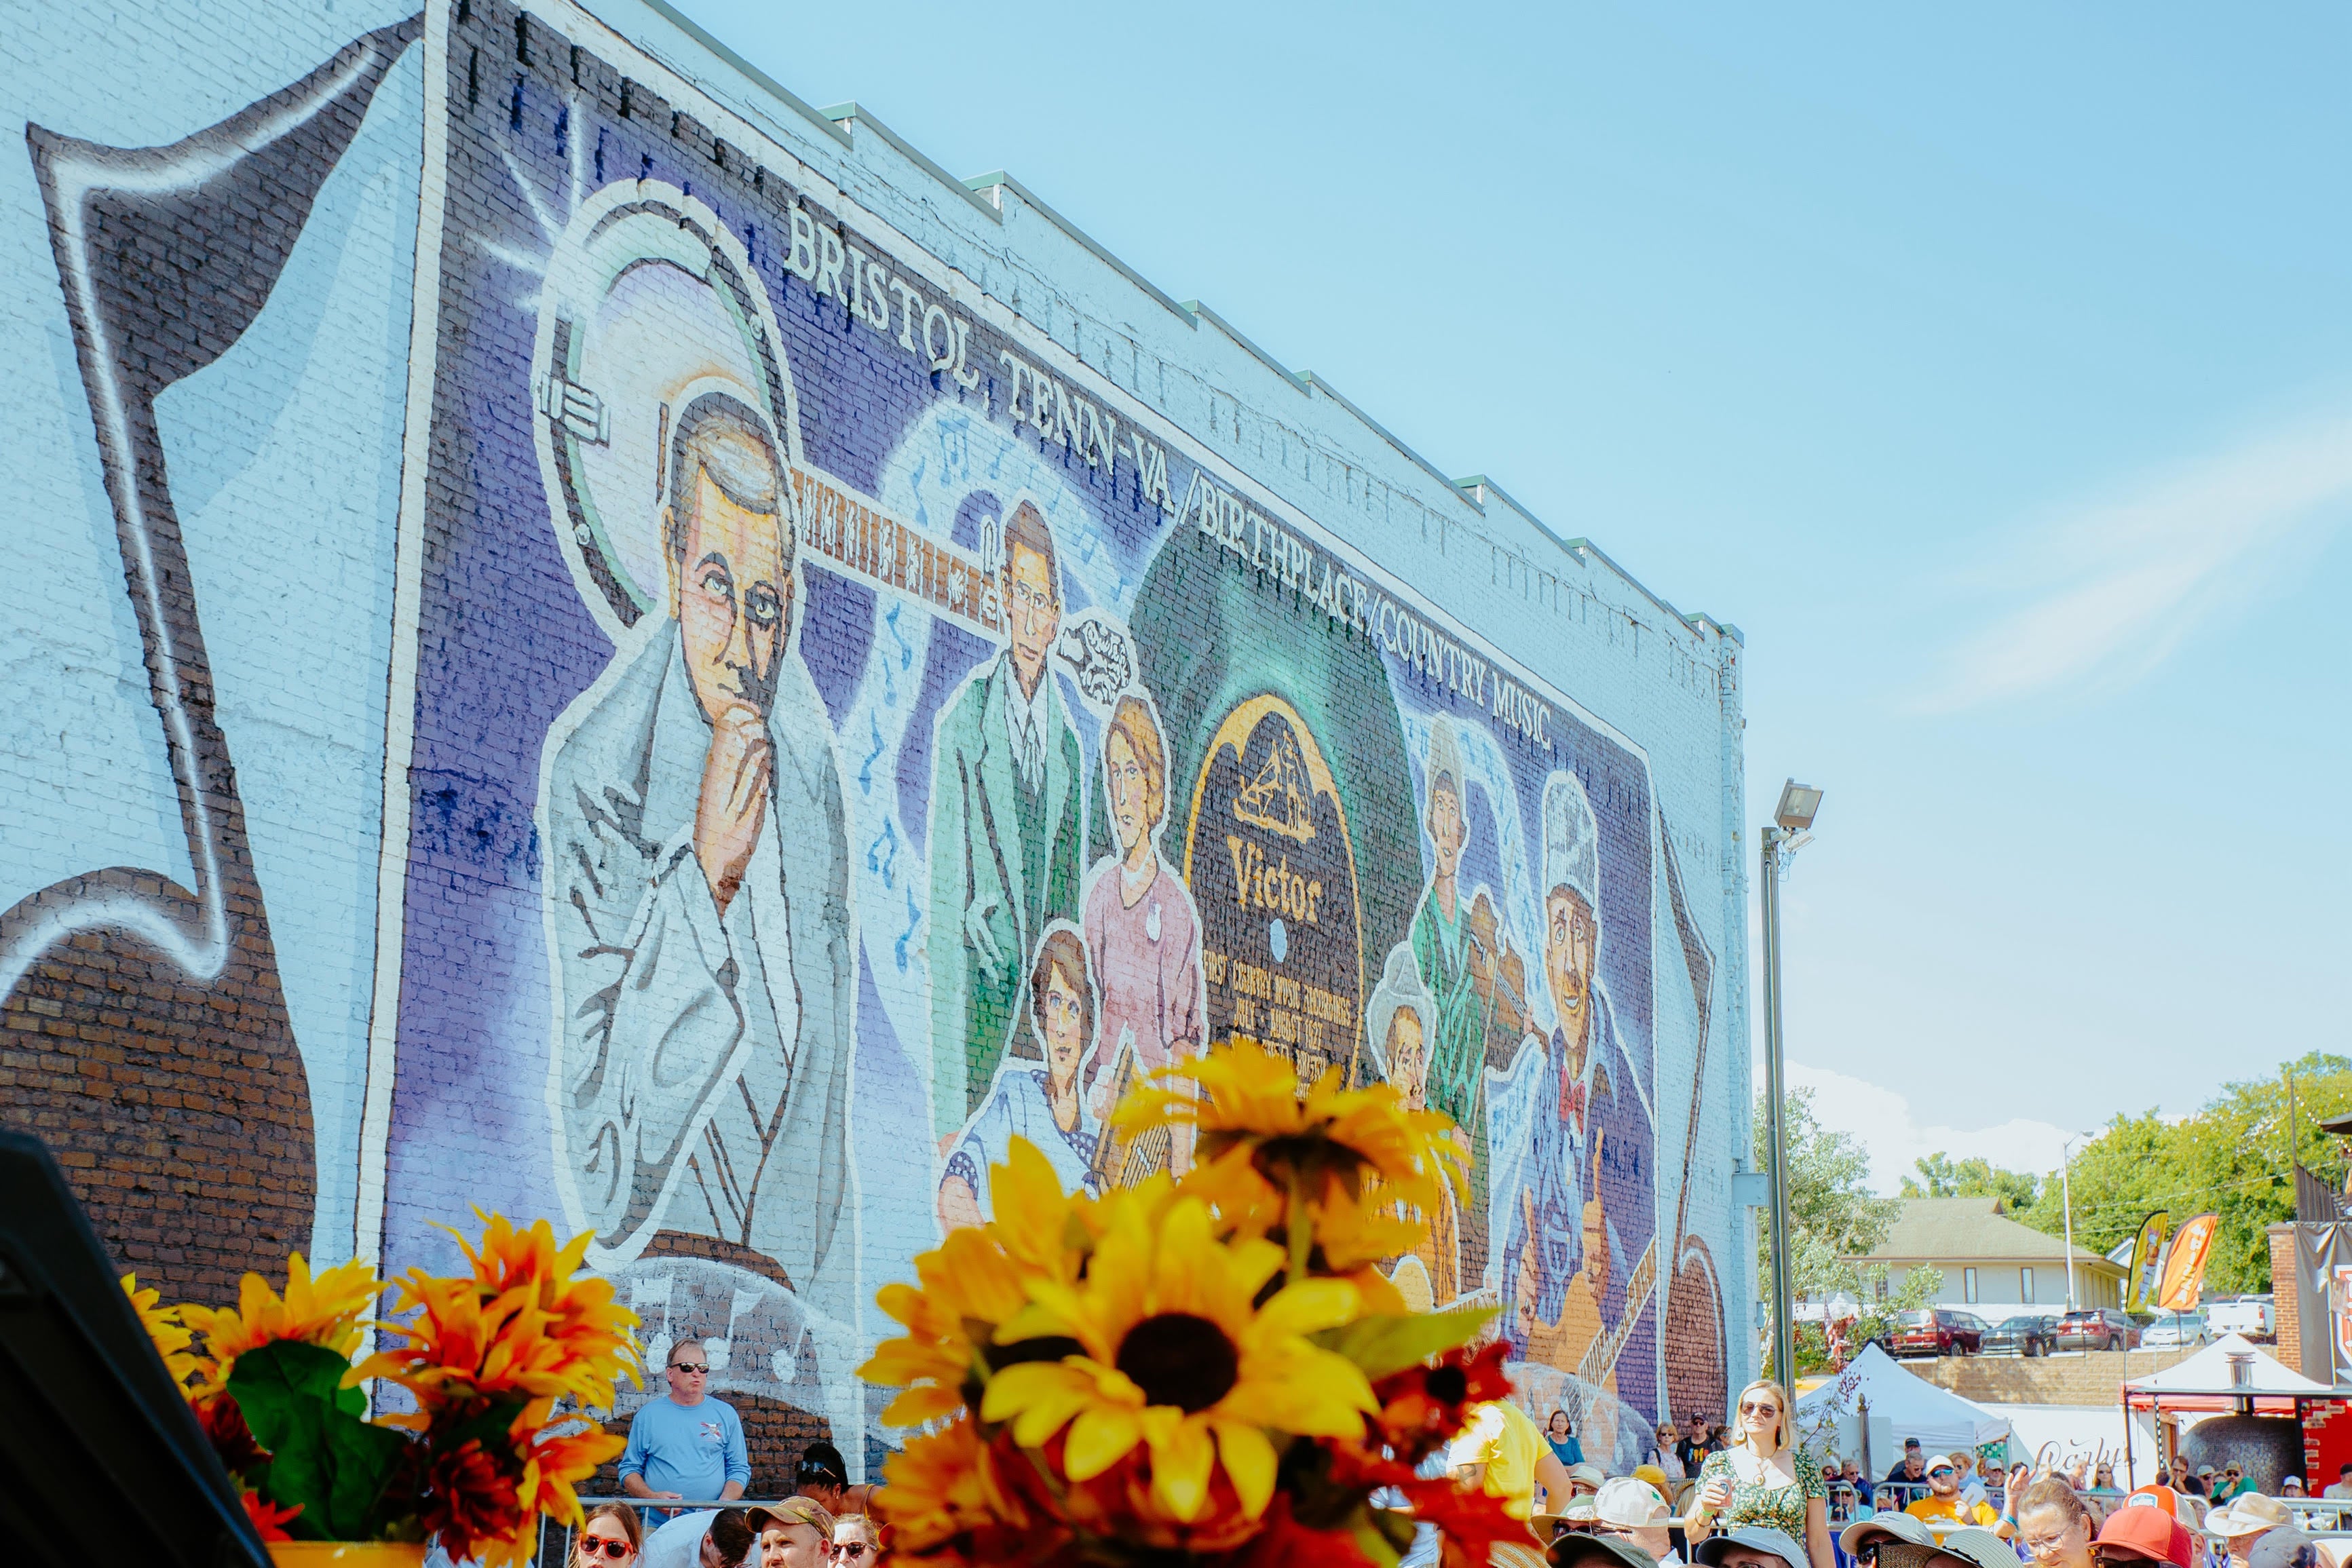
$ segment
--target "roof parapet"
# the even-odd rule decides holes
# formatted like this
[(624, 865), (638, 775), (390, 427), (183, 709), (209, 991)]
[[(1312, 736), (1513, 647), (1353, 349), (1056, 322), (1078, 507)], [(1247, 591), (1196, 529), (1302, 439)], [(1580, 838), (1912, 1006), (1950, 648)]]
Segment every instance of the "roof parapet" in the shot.
[(958, 183), (983, 204), (1001, 209), (1003, 193), (1009, 192), (1148, 296), (1191, 326), (1198, 327), (1193, 313), (1154, 286), (1003, 170), (1000, 170)]

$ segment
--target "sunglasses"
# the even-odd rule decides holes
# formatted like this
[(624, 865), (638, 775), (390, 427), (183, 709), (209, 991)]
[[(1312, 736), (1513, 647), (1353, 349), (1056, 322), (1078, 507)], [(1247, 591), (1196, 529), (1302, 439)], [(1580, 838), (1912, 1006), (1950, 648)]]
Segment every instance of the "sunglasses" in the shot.
[(1738, 1406), (1738, 1412), (1743, 1416), (1776, 1416), (1780, 1412), (1777, 1404), (1768, 1401), (1743, 1401)]
[(626, 1540), (618, 1540), (584, 1533), (579, 1540), (580, 1552), (583, 1561), (605, 1555), (616, 1562), (625, 1560), (634, 1552), (635, 1549)]
[(866, 1543), (860, 1542), (834, 1542), (827, 1547), (828, 1555), (833, 1558), (845, 1558), (854, 1563), (862, 1558), (870, 1549)]
[(708, 1374), (709, 1368), (704, 1364), (672, 1363), (669, 1369), (689, 1375), (703, 1375)]

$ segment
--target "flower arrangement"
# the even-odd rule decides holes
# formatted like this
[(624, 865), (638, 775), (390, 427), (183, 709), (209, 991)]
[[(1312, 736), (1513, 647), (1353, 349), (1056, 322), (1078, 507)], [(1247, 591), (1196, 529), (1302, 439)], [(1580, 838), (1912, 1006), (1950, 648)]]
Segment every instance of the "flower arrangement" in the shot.
[(1190, 1559), (1254, 1568), (1290, 1563), (1392, 1568), (1421, 1521), (1437, 1527), (1446, 1568), (1482, 1564), (1504, 1542), (1538, 1551), (1527, 1525), (1481, 1489), (1417, 1473), (1482, 1403), (1507, 1396), (1501, 1343), (1473, 1349), (1489, 1310), (1412, 1313), (1375, 1264), (1411, 1249), (1445, 1186), (1465, 1186), (1464, 1160), (1444, 1115), (1409, 1110), (1388, 1085), (1345, 1090), (1334, 1071), (1305, 1091), (1282, 1058), (1242, 1041), (1159, 1074), (1113, 1112), (1116, 1131), (1192, 1125), (1197, 1162), (1180, 1180), (1163, 1173), (1097, 1199), (1063, 1193), (1042, 1153), (1017, 1138), (991, 1179), (996, 1218), (915, 1259), (919, 1282), (885, 1287), (878, 1304), (908, 1332), (881, 1344), (861, 1375), (901, 1390), (883, 1416), (890, 1425), (926, 1427), (889, 1463), (878, 1500), (901, 1555), (938, 1564), (1141, 1564)]
[[(637, 1321), (604, 1280), (577, 1277), (588, 1237), (559, 1248), (544, 1219), (523, 1230), (493, 1214), (478, 1245), (459, 1236), (471, 1272), (440, 1279), (417, 1270), (387, 1283), (359, 1261), (313, 1274), (299, 1253), (291, 1256), (282, 1299), (257, 1273), (244, 1276), (236, 1308), (160, 1307), (158, 1292), (124, 1275), (122, 1285), (266, 1540), (438, 1542), (451, 1558), (510, 1568), (530, 1556), (541, 1514), (579, 1521), (575, 1486), (625, 1444), (588, 1421), (557, 1412), (558, 1401), (609, 1408), (619, 1376), (643, 1381), (629, 1330)], [(370, 1378), (407, 1391), (414, 1410), (371, 1416), (359, 1384)], [(369, 1313), (388, 1289), (406, 1321), (371, 1321)], [(373, 1326), (383, 1347), (354, 1365), (352, 1358)]]

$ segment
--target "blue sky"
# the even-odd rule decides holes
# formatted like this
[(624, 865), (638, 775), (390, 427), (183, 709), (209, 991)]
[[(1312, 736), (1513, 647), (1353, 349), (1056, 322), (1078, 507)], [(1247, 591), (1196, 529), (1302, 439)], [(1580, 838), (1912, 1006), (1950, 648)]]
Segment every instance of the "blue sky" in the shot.
[(1449, 474), (1487, 473), (1564, 535), (1588, 535), (1666, 600), (1738, 623), (1748, 636), (1749, 814), (1759, 822), (1790, 772), (1829, 790), (1787, 894), (1789, 1054), (1828, 1121), (1865, 1135), (1882, 1184), (1933, 1146), (2050, 1169), (2059, 1134), (2126, 1110), (2191, 1111), (2224, 1080), (2264, 1073), (2311, 1048), (2346, 1051), (2352, 747), (2339, 624), (2352, 585), (2352, 13), (2339, 6), (1538, 6), (914, 5), (850, 7), (680, 0), (688, 14), (809, 101), (856, 100), (953, 172), (1010, 172), (1170, 295), (1204, 300), (1288, 366), (1316, 371)]

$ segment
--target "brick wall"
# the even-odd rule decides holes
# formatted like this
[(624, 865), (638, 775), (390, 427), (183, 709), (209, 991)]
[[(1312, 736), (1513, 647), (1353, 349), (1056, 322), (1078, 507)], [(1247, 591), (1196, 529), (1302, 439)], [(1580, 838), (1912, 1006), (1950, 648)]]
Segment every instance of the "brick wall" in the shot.
[(1904, 1361), (1903, 1367), (1926, 1380), (1971, 1400), (1987, 1403), (2110, 1406), (2119, 1404), (2123, 1382), (2161, 1372), (2196, 1354), (2192, 1348), (2181, 1350), (2091, 1352), (2032, 1358), (1962, 1356), (1944, 1359)]
[(2270, 1251), (2275, 1343), (2269, 1352), (2289, 1369), (2302, 1372), (2301, 1324), (2303, 1317), (2300, 1278), (2295, 1254), (2295, 1229), (2292, 1224), (2271, 1226), (2266, 1233)]
[[(101, 9), (48, 6), (0, 38), (0, 110), (31, 147), (33, 180), (0, 214), (18, 266), (0, 285), (7, 428), (0, 728), (0, 1120), (50, 1141), (119, 1260), (178, 1296), (216, 1300), (287, 1253), (446, 1268), (475, 1206), (583, 1230), (661, 1348), (696, 1334), (774, 1469), (812, 1434), (831, 1433), (861, 1473), (884, 1440), (855, 1368), (887, 1325), (872, 1295), (985, 1197), (985, 1171), (1017, 1129), (1042, 1141), (1069, 1184), (1102, 1180), (1088, 1083), (1228, 1038), (1380, 1077), (1465, 1118), (1483, 1067), (1524, 1071), (1533, 1111), (1478, 1128), (1474, 1197), (1398, 1278), (1442, 1302), (1495, 1270), (1538, 1399), (1581, 1408), (1630, 1460), (1652, 1418), (1725, 1403), (1753, 1369), (1753, 1237), (1730, 1192), (1748, 1133), (1741, 639), (1675, 608), (1481, 479), (1456, 486), (1315, 378), (1276, 366), (1213, 311), (1175, 305), (1012, 181), (966, 190), (861, 114), (815, 116), (636, 4), (417, 0), (134, 0)], [(1075, 946), (1096, 1034), (1045, 1050), (1033, 998), (1057, 931)], [(1574, 1008), (1545, 982), (1550, 893), (1601, 930)], [(1574, 1256), (1594, 1196), (1622, 1251), (1595, 1300)], [(701, 785), (719, 775), (764, 778), (716, 829)], [(1594, 1385), (1568, 1378), (1597, 1343), (1611, 1353)]]

